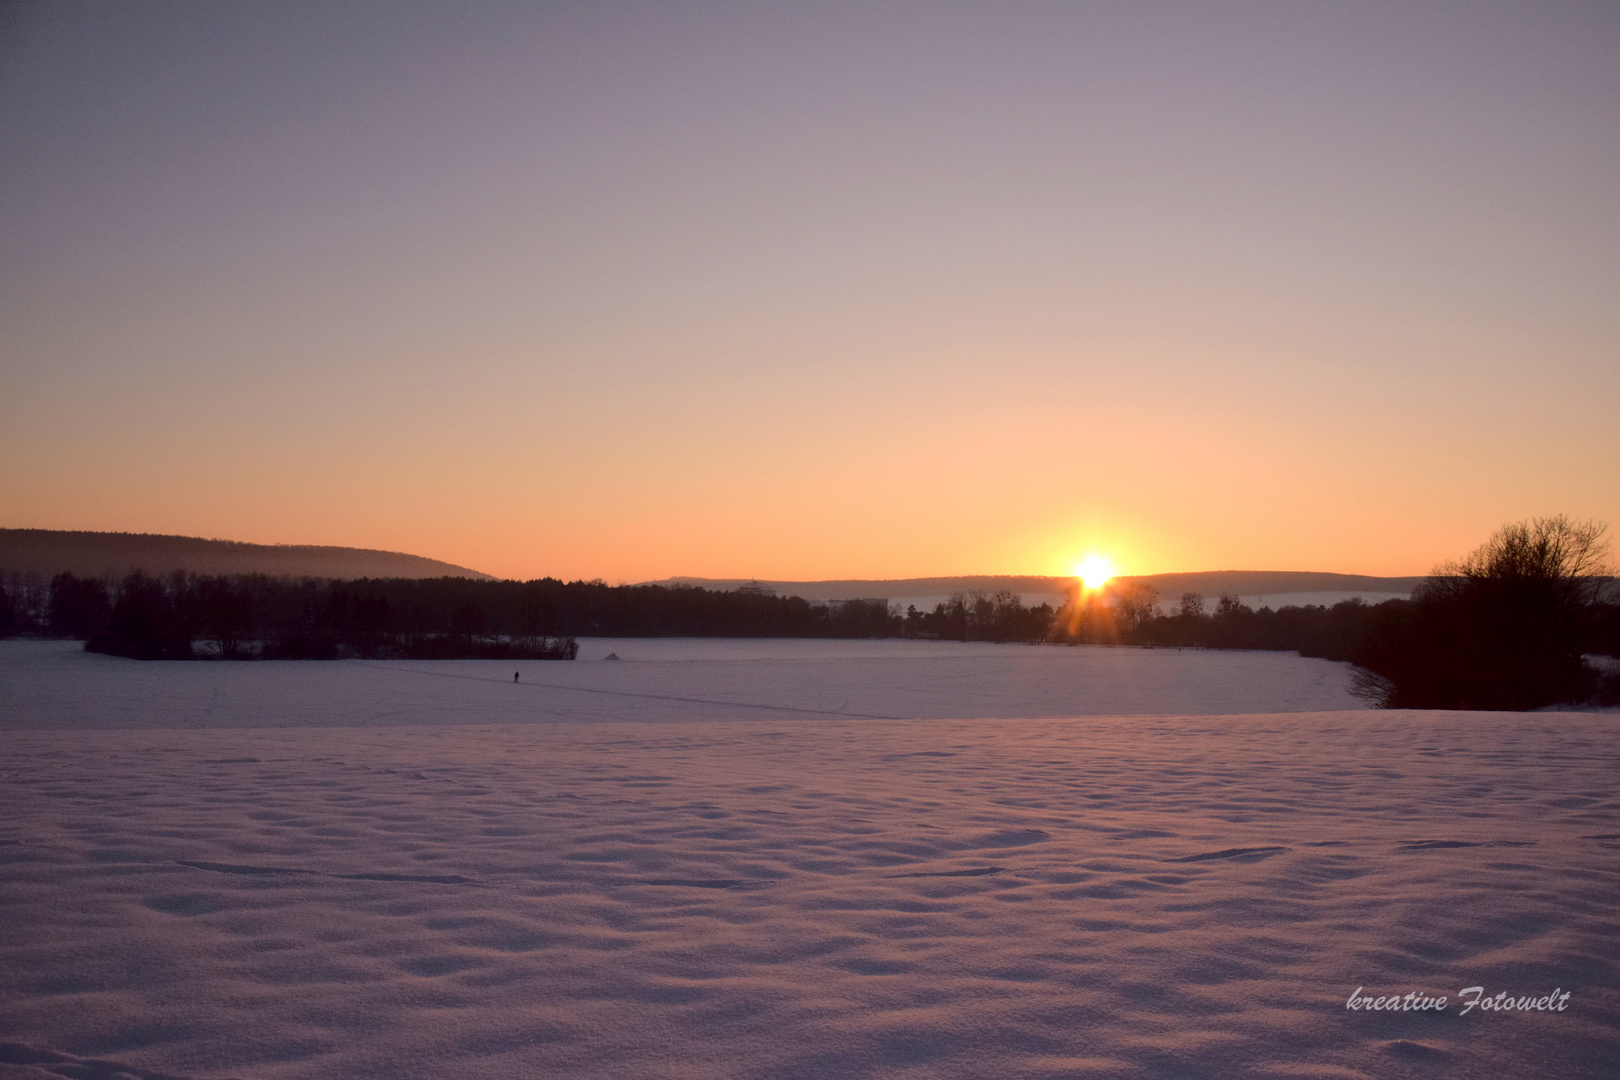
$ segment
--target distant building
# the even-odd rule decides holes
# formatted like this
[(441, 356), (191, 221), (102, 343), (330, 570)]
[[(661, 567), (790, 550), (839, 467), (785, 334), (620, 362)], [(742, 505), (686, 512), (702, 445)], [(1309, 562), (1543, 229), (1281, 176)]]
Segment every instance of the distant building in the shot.
[(756, 579), (747, 584), (738, 587), (734, 592), (744, 595), (753, 596), (772, 597), (776, 596), (775, 590), (762, 586)]

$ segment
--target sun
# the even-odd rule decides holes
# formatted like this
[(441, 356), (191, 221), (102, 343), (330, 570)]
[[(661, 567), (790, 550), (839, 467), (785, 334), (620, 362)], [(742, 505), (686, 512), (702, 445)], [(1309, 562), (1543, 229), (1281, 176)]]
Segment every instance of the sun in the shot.
[(1102, 587), (1114, 576), (1115, 572), (1111, 562), (1103, 555), (1091, 554), (1075, 566), (1075, 574), (1082, 582), (1087, 591), (1093, 591)]

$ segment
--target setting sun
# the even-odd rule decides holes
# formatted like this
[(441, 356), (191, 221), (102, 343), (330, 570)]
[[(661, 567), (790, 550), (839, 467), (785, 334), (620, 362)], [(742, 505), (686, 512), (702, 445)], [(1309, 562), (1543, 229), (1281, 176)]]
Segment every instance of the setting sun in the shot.
[(1110, 561), (1105, 557), (1093, 554), (1088, 556), (1075, 566), (1076, 577), (1080, 578), (1087, 590), (1094, 590), (1102, 587), (1113, 577), (1115, 572)]

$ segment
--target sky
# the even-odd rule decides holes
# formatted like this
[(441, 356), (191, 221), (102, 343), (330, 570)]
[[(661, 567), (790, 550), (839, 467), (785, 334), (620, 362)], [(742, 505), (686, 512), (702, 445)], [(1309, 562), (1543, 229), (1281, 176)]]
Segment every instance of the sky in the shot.
[(145, 532), (409, 551), (504, 576), (652, 580), (674, 575), (802, 580), (984, 573), (1062, 574), (1094, 552), (1129, 574), (1239, 568), (1412, 575), (1467, 553), (1503, 523), (1548, 513), (1620, 523), (1620, 7), (1613, 3), (427, 4), (4, 3), (0, 8), (0, 526)]

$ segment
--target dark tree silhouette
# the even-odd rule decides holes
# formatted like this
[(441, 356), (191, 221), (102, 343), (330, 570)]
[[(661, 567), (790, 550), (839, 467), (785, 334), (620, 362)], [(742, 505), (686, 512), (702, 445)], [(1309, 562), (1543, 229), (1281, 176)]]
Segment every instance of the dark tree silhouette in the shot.
[(112, 607), (105, 584), (101, 580), (80, 578), (66, 572), (55, 575), (50, 584), (48, 627), (50, 633), (57, 636), (79, 639), (87, 639), (105, 632), (110, 618)]
[(106, 631), (86, 642), (87, 651), (109, 653), (143, 660), (186, 659), (192, 656), (193, 629), (162, 583), (137, 572), (121, 583), (118, 600), (113, 604)]
[(236, 587), (229, 579), (213, 578), (199, 581), (192, 597), (193, 604), (200, 618), (202, 630), (216, 642), (221, 659), (235, 659), (240, 656), (243, 643), (251, 634), (253, 623), (253, 589), (246, 587)]
[(1158, 590), (1139, 582), (1131, 582), (1124, 586), (1117, 595), (1115, 606), (1115, 617), (1122, 635), (1128, 640), (1144, 624), (1155, 616)]
[(1555, 516), (1506, 525), (1463, 561), (1439, 566), (1406, 608), (1380, 623), (1353, 659), (1362, 668), (1357, 687), (1363, 696), (1384, 707), (1501, 710), (1522, 710), (1582, 700), (1595, 686), (1595, 675), (1581, 659), (1608, 567), (1603, 525)]
[(49, 588), (38, 573), (9, 572), (0, 574), (0, 590), (5, 592), (8, 607), (11, 613), (10, 634), (38, 634), (48, 631)]

